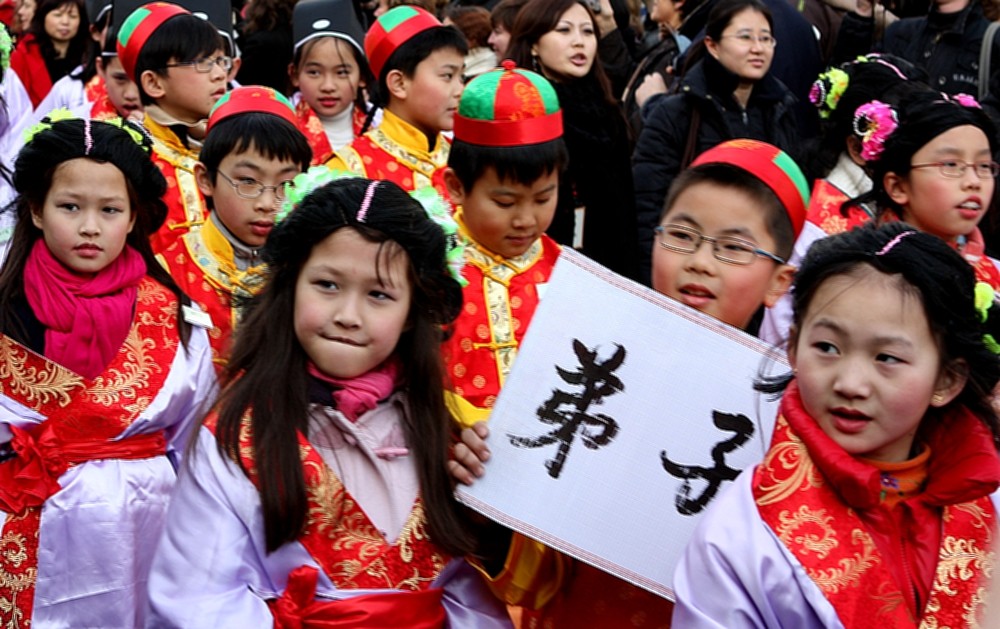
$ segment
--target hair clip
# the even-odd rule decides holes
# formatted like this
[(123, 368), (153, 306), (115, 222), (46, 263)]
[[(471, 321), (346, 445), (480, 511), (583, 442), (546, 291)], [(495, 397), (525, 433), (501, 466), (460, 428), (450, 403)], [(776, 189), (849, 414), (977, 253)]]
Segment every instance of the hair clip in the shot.
[(6, 26), (0, 23), (0, 72), (5, 72), (10, 66), (10, 58), (14, 46), (13, 41)]
[(962, 93), (951, 95), (942, 93), (944, 101), (937, 101), (940, 102), (950, 102), (965, 107), (977, 109), (982, 109), (981, 105), (976, 99), (976, 98), (968, 94)]
[(836, 108), (838, 103), (848, 87), (850, 79), (849, 75), (843, 70), (839, 68), (830, 68), (819, 75), (817, 79), (813, 84), (809, 93), (809, 100), (819, 111), (820, 119), (828, 119)]
[(375, 192), (379, 182), (378, 180), (374, 180), (367, 186), (362, 203), (356, 216), (356, 220), (361, 223), (365, 222), (365, 219)]
[(894, 72), (899, 78), (905, 81), (909, 80), (907, 76), (895, 65), (884, 59), (882, 55), (878, 53), (869, 53), (869, 54), (859, 56), (855, 61), (855, 63), (876, 63), (888, 68)]
[(464, 288), (469, 282), (463, 277), (462, 272), (466, 262), (465, 257), (465, 245), (458, 233), (458, 226), (452, 215), (450, 206), (433, 187), (427, 186), (413, 191), (409, 194), (422, 205), (428, 217), (442, 229), (446, 239), (446, 260), (451, 276)]
[(856, 111), (853, 124), (854, 133), (861, 138), (861, 157), (867, 161), (872, 161), (878, 159), (884, 149), (884, 143), (898, 127), (898, 117), (896, 111), (886, 103), (875, 100), (860, 106)]
[(93, 146), (93, 139), (91, 129), (91, 120), (88, 118), (84, 118), (84, 155), (89, 156)]
[(883, 256), (890, 252), (896, 245), (906, 237), (916, 233), (918, 233), (914, 230), (909, 230), (900, 233), (893, 238), (874, 255), (877, 257)]
[[(977, 282), (974, 288), (974, 306), (982, 323), (986, 322), (989, 316), (989, 310), (994, 305), (996, 298), (994, 289), (987, 282)], [(983, 342), (986, 348), (995, 354), (1000, 354), (1000, 345), (991, 334), (988, 333), (983, 335)]]

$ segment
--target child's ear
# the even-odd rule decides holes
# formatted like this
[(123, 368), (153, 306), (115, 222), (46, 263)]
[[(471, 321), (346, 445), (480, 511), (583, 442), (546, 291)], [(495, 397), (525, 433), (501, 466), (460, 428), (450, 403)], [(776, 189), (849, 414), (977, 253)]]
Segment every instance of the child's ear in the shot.
[(232, 82), (236, 77), (241, 67), (242, 63), (242, 57), (232, 57), (232, 66), (227, 76), (227, 82)]
[(393, 69), (386, 76), (386, 82), (387, 88), (391, 96), (401, 100), (405, 100), (408, 94), (410, 81), (401, 70)]
[(454, 206), (458, 206), (464, 204), (465, 191), (462, 183), (453, 169), (449, 167), (443, 172), (443, 180), (447, 191)]
[(852, 135), (846, 139), (846, 149), (849, 156), (853, 162), (859, 166), (864, 167), (866, 161), (861, 156), (861, 152), (862, 148), (860, 139)]
[(155, 100), (161, 99), (165, 94), (164, 81), (165, 77), (163, 77), (151, 70), (144, 70), (140, 76), (140, 85), (143, 91), (151, 98)]
[(32, 206), (30, 212), (33, 225), (37, 228), (41, 230), (42, 228), (42, 213), (40, 209)]
[(288, 68), (288, 75), (293, 88), (298, 89), (299, 85), (298, 73), (296, 67), (294, 63), (289, 63)]
[(197, 186), (202, 194), (207, 197), (213, 196), (214, 192), (214, 183), (209, 176), (206, 167), (200, 162), (196, 162), (194, 169)]
[(883, 186), (888, 197), (898, 205), (902, 207), (908, 203), (910, 195), (908, 181), (905, 177), (901, 177), (894, 172), (887, 172), (883, 178)]
[(794, 325), (789, 326), (788, 336), (786, 342), (786, 353), (789, 364), (794, 373), (797, 367), (797, 353), (798, 331), (797, 327)]
[(764, 306), (769, 308), (774, 306), (782, 296), (786, 294), (790, 287), (796, 270), (794, 266), (787, 264), (783, 264), (777, 266), (772, 275), (762, 302)]
[(930, 406), (938, 408), (944, 407), (955, 399), (963, 391), (968, 379), (968, 367), (964, 360), (958, 360), (942, 369), (938, 377)]

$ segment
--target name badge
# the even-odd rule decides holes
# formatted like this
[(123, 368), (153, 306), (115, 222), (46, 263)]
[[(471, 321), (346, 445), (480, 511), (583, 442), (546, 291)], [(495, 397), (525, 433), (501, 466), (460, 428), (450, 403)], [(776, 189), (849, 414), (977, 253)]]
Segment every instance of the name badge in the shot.
[(208, 313), (185, 304), (182, 308), (183, 317), (185, 321), (192, 325), (206, 329), (211, 329), (213, 325), (211, 317)]

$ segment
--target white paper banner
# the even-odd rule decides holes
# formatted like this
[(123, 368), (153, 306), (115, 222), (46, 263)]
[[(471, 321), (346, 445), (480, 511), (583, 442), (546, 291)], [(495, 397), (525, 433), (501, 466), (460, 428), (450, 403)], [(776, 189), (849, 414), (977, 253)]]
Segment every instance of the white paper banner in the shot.
[(459, 500), (502, 524), (655, 593), (673, 599), (672, 573), (701, 513), (739, 471), (763, 459), (778, 405), (753, 391), (752, 384), (758, 373), (781, 373), (788, 367), (772, 348), (754, 338), (614, 274), (565, 247), (489, 421), (492, 457), (481, 480), (458, 491)]

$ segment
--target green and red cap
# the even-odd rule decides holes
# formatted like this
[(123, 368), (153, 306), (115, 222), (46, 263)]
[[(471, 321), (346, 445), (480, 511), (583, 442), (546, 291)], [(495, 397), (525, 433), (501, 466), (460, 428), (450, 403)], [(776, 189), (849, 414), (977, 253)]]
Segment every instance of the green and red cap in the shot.
[(146, 4), (133, 11), (124, 21), (118, 33), (117, 48), (119, 58), (126, 73), (134, 81), (138, 83), (140, 79), (134, 75), (136, 61), (143, 47), (153, 33), (167, 20), (178, 15), (190, 14), (189, 11), (175, 4), (159, 1)]
[(704, 152), (692, 162), (691, 167), (709, 164), (728, 164), (744, 170), (759, 179), (774, 192), (785, 209), (790, 219), (796, 238), (801, 232), (805, 221), (810, 193), (807, 181), (800, 168), (788, 154), (771, 144), (751, 139), (737, 139), (724, 142)]
[(502, 68), (481, 74), (468, 83), (461, 97), (454, 124), (454, 138), (473, 145), (503, 147), (510, 147), (537, 144), (557, 139), (563, 136), (563, 119), (557, 95), (549, 81), (537, 73), (516, 67), (513, 61), (505, 60)]
[(432, 28), (444, 26), (434, 15), (419, 7), (403, 5), (391, 9), (379, 17), (366, 34), (364, 44), (366, 56), (373, 73), (377, 80), (381, 80), (381, 73), (385, 64), (396, 49), (419, 33)]
[(241, 86), (223, 95), (216, 103), (210, 112), (206, 129), (210, 131), (212, 127), (228, 117), (245, 113), (266, 113), (274, 115), (285, 120), (298, 129), (297, 120), (293, 106), (287, 98), (270, 87), (258, 86)]

